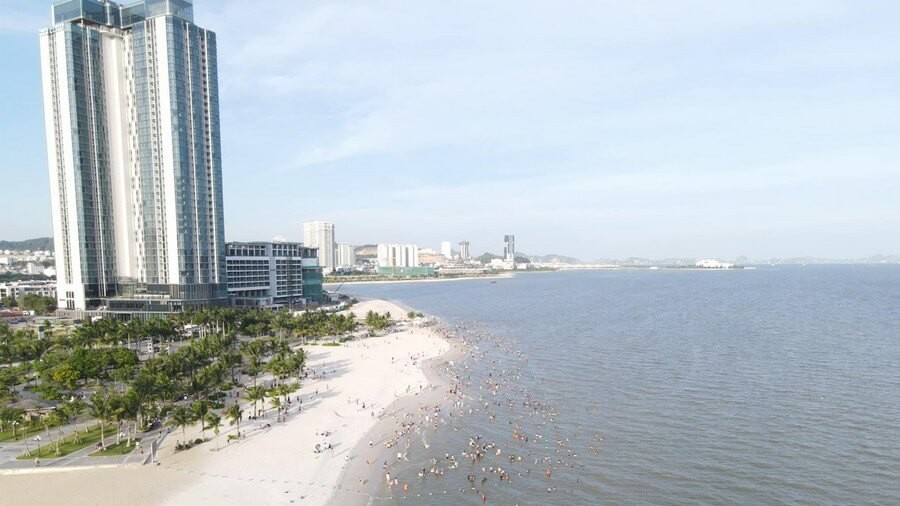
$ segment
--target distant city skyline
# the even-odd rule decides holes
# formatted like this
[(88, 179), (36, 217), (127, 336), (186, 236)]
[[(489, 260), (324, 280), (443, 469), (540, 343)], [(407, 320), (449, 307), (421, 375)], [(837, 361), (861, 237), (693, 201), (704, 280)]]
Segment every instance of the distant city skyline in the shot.
[[(503, 253), (502, 234), (516, 232), (517, 250), (530, 254), (560, 254), (584, 259), (638, 257), (797, 257), (860, 258), (878, 254), (900, 254), (899, 146), (900, 74), (895, 63), (900, 44), (894, 21), (900, 14), (900, 5), (892, 1), (787, 3), (770, 0), (749, 3), (708, 1), (619, 3), (564, 1), (521, 9), (517, 2), (451, 5), (430, 0), (410, 4), (393, 1), (269, 2), (266, 9), (247, 9), (243, 0), (196, 1), (194, 14), (218, 35), (220, 96), (226, 241), (268, 240), (279, 234), (299, 242), (298, 224), (315, 215), (336, 224), (339, 241), (355, 244), (412, 242), (435, 249), (443, 241), (471, 241), (471, 254)], [(52, 1), (0, 1), (0, 65), (6, 78), (0, 85), (0, 190), (7, 212), (0, 224), (0, 239), (17, 240), (52, 235), (37, 31), (46, 25)]]

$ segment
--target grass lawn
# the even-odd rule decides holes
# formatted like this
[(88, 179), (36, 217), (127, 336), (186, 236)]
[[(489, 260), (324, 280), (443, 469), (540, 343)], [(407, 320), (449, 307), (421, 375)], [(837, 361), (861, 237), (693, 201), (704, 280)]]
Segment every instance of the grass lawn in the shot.
[[(16, 436), (17, 440), (21, 441), (23, 437), (23, 432), (28, 436), (32, 436), (40, 434), (46, 430), (41, 426), (40, 427), (28, 428), (18, 428), (16, 432)], [(5, 430), (2, 432), (0, 432), (0, 442), (10, 441), (14, 441), (13, 434), (13, 430)], [(55, 429), (52, 426), (51, 431)]]
[(130, 453), (135, 450), (140, 439), (132, 440), (132, 446), (128, 447), (127, 444), (127, 439), (123, 439), (120, 443), (107, 446), (105, 450), (90, 454), (91, 457), (123, 456)]
[[(79, 434), (81, 442), (76, 444), (74, 433), (66, 435), (59, 444), (60, 454), (56, 456), (55, 451), (56, 444), (52, 443), (47, 443), (40, 447), (40, 458), (50, 459), (62, 457), (87, 447), (95, 445), (99, 442), (101, 433), (99, 426), (95, 426), (86, 432), (82, 430)], [(30, 445), (31, 455), (23, 454), (16, 458), (20, 460), (32, 459), (38, 456), (38, 449)], [(106, 436), (115, 435), (115, 428), (106, 431)]]

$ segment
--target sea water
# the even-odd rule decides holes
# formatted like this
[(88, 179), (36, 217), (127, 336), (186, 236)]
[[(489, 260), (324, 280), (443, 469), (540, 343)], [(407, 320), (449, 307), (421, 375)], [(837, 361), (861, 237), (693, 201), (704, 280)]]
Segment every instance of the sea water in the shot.
[[(552, 411), (536, 414), (516, 403), (494, 406), (418, 437), (406, 461), (391, 464), (411, 489), (375, 503), (491, 504), (900, 504), (900, 266), (784, 266), (732, 271), (626, 270), (521, 274), (511, 278), (443, 282), (357, 285), (340, 289), (358, 296), (388, 298), (440, 318), (449, 324), (490, 333), (522, 353), (520, 357), (484, 344), (485, 358), (463, 373), (473, 377), (468, 406), (482, 407), (492, 359), (518, 372), (517, 385), (504, 389), (500, 396), (539, 399), (552, 406)], [(475, 434), (505, 450), (501, 456), (490, 455), (472, 467), (465, 461), (442, 476), (419, 478), (415, 472), (450, 453), (458, 457)], [(525, 423), (532, 437), (542, 431), (545, 438), (524, 445), (513, 439), (514, 427)], [(506, 482), (481, 467), (502, 466), (512, 475)], [(545, 472), (547, 455), (561, 460), (549, 477)], [(509, 454), (530, 457), (513, 463), (505, 460)]]

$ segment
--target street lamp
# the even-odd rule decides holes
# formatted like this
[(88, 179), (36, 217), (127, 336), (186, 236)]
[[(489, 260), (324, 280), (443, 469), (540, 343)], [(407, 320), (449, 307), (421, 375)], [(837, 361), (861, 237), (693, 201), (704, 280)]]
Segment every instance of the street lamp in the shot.
[(41, 456), (41, 446), (40, 444), (41, 438), (38, 434), (38, 436), (35, 436), (33, 440), (36, 442), (37, 446), (38, 454), (38, 458), (42, 457)]
[(17, 432), (17, 428), (19, 424), (19, 421), (16, 420), (12, 422), (12, 424), (14, 431), (14, 440), (17, 440), (18, 438)]

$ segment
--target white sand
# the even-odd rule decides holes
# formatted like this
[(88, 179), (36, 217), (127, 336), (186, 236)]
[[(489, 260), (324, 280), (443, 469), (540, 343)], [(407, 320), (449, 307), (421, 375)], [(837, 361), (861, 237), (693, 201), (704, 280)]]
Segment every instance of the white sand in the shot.
[[(422, 360), (444, 354), (450, 348), (447, 343), (428, 328), (413, 328), (388, 335), (351, 342), (339, 347), (308, 346), (307, 369), (326, 373), (325, 378), (304, 381), (303, 388), (291, 396), (301, 395), (303, 410), (296, 414), (297, 403), (293, 403), (294, 412), (286, 423), (276, 423), (271, 409), (266, 420), (243, 421), (241, 429), (247, 436), (240, 443), (225, 444), (227, 434), (234, 433), (234, 427), (223, 427), (220, 437), (221, 450), (216, 453), (214, 440), (184, 452), (174, 452), (175, 441), (182, 439), (181, 430), (175, 430), (168, 436), (160, 453), (161, 466), (123, 469), (101, 469), (41, 475), (0, 476), (1, 503), (21, 504), (34, 499), (35, 485), (40, 487), (42, 504), (225, 504), (325, 504), (337, 486), (342, 469), (354, 458), (353, 451), (375, 425), (379, 414), (397, 399), (425, 389), (428, 381), (422, 370)], [(407, 309), (384, 301), (365, 301), (351, 309), (360, 317), (370, 310), (381, 312), (390, 311), (394, 318), (404, 317)], [(334, 449), (315, 454), (316, 443), (333, 445)], [(198, 426), (188, 432), (189, 440), (200, 435)], [(254, 426), (270, 423), (271, 428), (252, 431)], [(246, 417), (253, 413), (248, 406), (244, 412)], [(327, 437), (320, 435), (324, 430), (333, 433)]]

